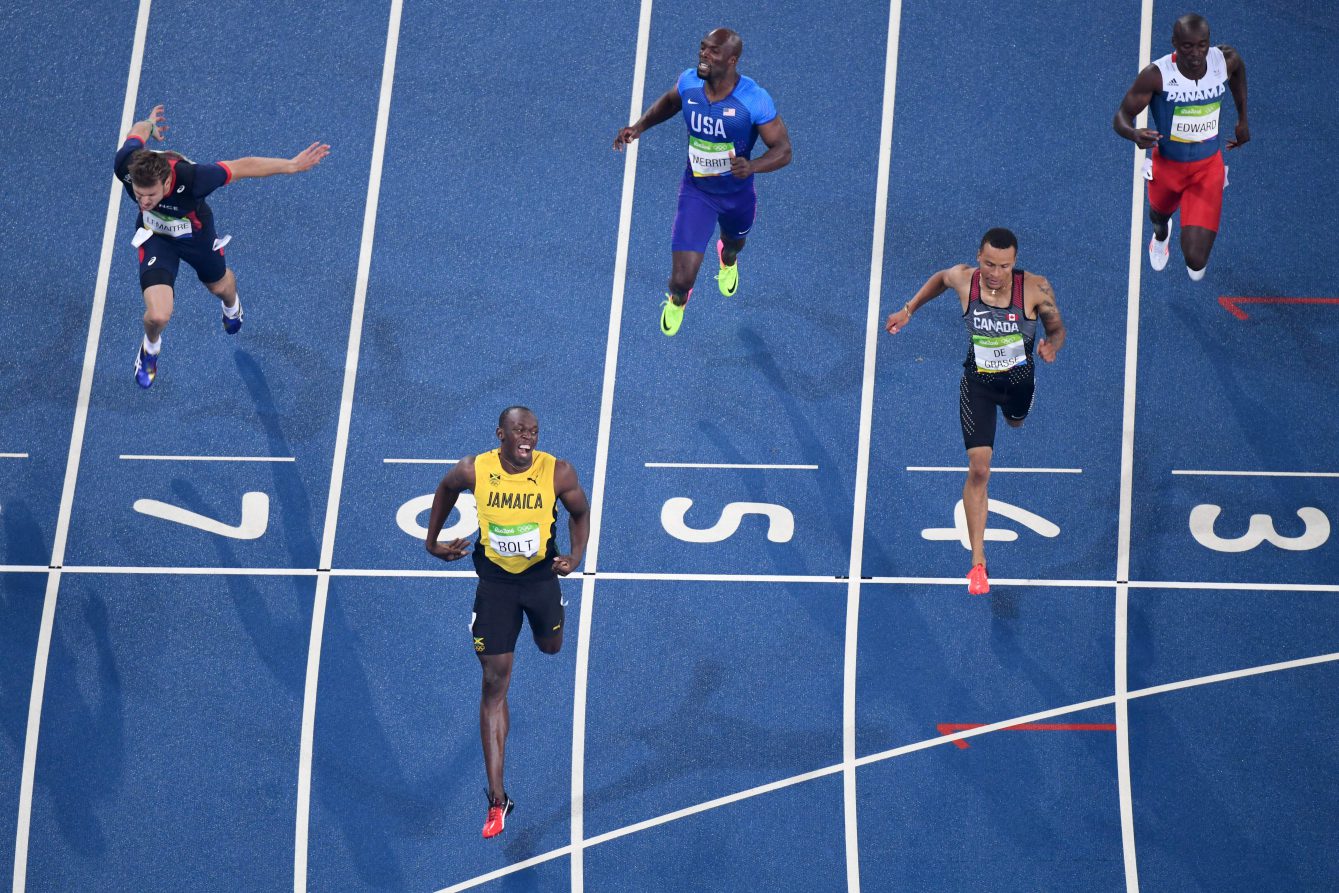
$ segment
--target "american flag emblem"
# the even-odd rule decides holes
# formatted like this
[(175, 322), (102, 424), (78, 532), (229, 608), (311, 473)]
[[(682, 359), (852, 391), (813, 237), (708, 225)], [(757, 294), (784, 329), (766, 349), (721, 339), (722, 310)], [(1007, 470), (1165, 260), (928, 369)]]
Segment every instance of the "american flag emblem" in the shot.
[(1007, 320), (1013, 322), (1017, 320), (1017, 316), (1013, 313), (1009, 313), (1007, 316)]
[(736, 110), (732, 107), (730, 108), (726, 108), (723, 113), (725, 117), (732, 117), (736, 115)]

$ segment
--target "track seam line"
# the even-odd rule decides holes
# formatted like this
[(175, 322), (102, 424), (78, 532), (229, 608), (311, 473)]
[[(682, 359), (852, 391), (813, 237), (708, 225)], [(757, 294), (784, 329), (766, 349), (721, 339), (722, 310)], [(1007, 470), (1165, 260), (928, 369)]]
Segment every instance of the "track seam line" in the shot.
[(297, 786), (294, 851), (294, 893), (303, 893), (307, 886), (311, 782), (314, 741), (314, 725), (323, 632), (334, 546), (355, 389), (381, 182), (399, 36), (403, 0), (391, 0), (368, 184), (336, 437), (324, 529), (315, 590), (303, 702)]
[[(53, 542), (52, 556), (39, 631), (25, 738), (15, 836), (13, 893), (24, 893), (25, 887), (36, 759), (47, 669), (61, 574), (81, 456), (103, 319), (123, 187), (113, 176), (110, 190), (92, 307), (64, 480)], [(132, 126), (144, 54), (151, 0), (140, 0), (117, 142), (118, 147)]]
[[(590, 525), (582, 584), (580, 615), (575, 658), (571, 755), (570, 836), (570, 891), (582, 893), (584, 886), (584, 786), (587, 697), (589, 661), (602, 515), (618, 360), (635, 187), (638, 143), (634, 141), (626, 146), (615, 261), (612, 280), (610, 311), (601, 395), (596, 451), (590, 498)], [(652, 0), (641, 0), (630, 103), (630, 120), (636, 120), (642, 109), (651, 23)]]

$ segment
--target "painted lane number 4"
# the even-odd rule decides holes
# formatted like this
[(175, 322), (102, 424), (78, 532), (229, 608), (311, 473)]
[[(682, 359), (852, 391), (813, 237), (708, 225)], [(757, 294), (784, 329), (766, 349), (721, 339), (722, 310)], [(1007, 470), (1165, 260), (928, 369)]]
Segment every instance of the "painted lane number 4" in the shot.
[[(996, 514), (1009, 519), (1046, 538), (1053, 538), (1059, 535), (1061, 528), (1048, 519), (1022, 508), (1000, 500), (987, 499), (987, 514)], [(960, 498), (954, 508), (954, 528), (928, 528), (921, 531), (923, 539), (931, 541), (958, 541), (964, 549), (970, 550), (964, 503)], [(1018, 539), (1018, 533), (1013, 530), (987, 527), (983, 532), (984, 541), (1010, 542)]]

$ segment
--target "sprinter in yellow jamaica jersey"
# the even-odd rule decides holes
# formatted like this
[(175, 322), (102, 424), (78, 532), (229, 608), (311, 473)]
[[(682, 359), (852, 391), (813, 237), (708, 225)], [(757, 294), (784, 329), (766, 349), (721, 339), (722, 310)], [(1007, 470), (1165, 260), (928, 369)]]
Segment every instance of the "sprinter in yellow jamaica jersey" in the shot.
[[(513, 666), (515, 646), (525, 614), (539, 650), (555, 655), (562, 646), (564, 611), (557, 575), (566, 576), (581, 564), (589, 532), (589, 502), (570, 463), (535, 449), (539, 432), (538, 420), (528, 408), (514, 405), (501, 412), (496, 433), (500, 448), (460, 460), (438, 485), (427, 529), (426, 550), (445, 561), (455, 561), (470, 551), (470, 540), (462, 538), (441, 544), (437, 539), (461, 491), (472, 490), (477, 504), (480, 534), (472, 553), (479, 578), (470, 630), (483, 673), (480, 725), (488, 787), (489, 810), (482, 834), (486, 839), (500, 834), (514, 805), (503, 785), (504, 752), (509, 725), (507, 694)], [(569, 514), (570, 553), (559, 555), (556, 543), (556, 504), (560, 499)]]

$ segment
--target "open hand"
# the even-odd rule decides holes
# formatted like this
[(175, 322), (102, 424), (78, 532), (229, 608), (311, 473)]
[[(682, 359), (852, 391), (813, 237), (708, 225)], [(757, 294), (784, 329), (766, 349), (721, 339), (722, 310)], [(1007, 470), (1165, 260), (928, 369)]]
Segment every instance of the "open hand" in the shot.
[(154, 107), (146, 120), (150, 127), (150, 136), (161, 142), (164, 140), (164, 134), (168, 128), (165, 118), (164, 105), (160, 104)]
[(471, 543), (470, 539), (460, 538), (445, 543), (439, 542), (430, 543), (427, 547), (427, 552), (445, 561), (453, 561), (459, 559), (468, 553)]
[(292, 166), (291, 173), (303, 172), (315, 166), (329, 154), (330, 148), (329, 144), (322, 144), (318, 142), (313, 143), (289, 161)]

